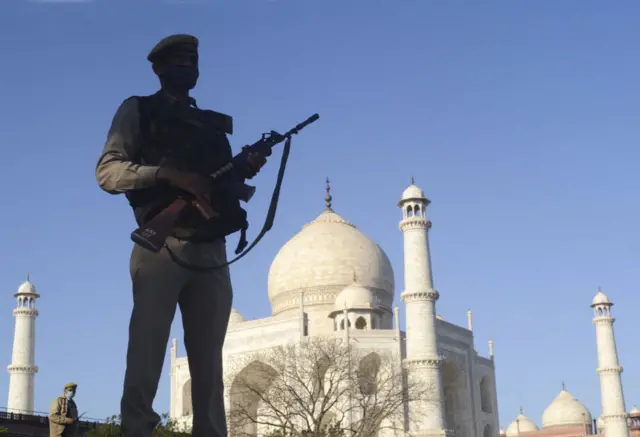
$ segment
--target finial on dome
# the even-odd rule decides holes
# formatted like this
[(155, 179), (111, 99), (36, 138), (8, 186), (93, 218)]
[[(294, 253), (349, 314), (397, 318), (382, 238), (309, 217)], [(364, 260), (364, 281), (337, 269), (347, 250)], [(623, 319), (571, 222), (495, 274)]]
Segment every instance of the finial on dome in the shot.
[(27, 282), (30, 282), (30, 274), (31, 273), (27, 272), (26, 279)]
[(353, 269), (353, 283), (356, 284), (357, 282), (357, 275), (355, 269)]
[(331, 210), (332, 204), (332, 197), (330, 191), (331, 191), (330, 182), (329, 178), (327, 176), (326, 181), (326, 193), (325, 198), (326, 206), (327, 210)]
[(520, 414), (523, 415), (524, 413), (523, 412), (523, 408), (521, 405), (520, 410)]
[(415, 176), (411, 176), (411, 185), (414, 185), (415, 184), (414, 177)]
[(565, 382), (563, 380), (562, 382), (562, 389), (563, 391), (566, 390)]

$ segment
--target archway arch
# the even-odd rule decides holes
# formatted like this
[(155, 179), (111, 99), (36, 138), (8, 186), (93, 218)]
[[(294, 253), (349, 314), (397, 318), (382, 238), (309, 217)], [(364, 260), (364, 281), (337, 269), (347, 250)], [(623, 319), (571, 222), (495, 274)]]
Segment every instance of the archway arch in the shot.
[(243, 368), (234, 378), (230, 390), (229, 422), (229, 432), (231, 436), (258, 436), (258, 415), (260, 403), (260, 395), (266, 391), (278, 375), (274, 368), (260, 361), (253, 361)]
[(314, 397), (314, 399), (319, 399), (325, 395), (325, 380), (327, 372), (331, 364), (331, 359), (325, 355), (318, 360), (315, 364), (314, 372), (311, 374)]
[(486, 376), (481, 379), (480, 386), (481, 408), (482, 412), (487, 413), (492, 413), (493, 411), (492, 405), (491, 386), (489, 377)]
[(381, 363), (381, 358), (379, 354), (375, 352), (371, 352), (361, 359), (358, 368), (358, 382), (360, 390), (364, 395), (371, 395), (377, 393), (377, 378)]
[(191, 378), (182, 386), (182, 416), (190, 416), (193, 414), (192, 399), (192, 387)]
[(461, 426), (464, 420), (459, 416), (463, 410), (464, 399), (462, 398), (463, 394), (463, 375), (457, 364), (453, 361), (447, 359), (443, 362), (442, 369), (444, 402), (445, 406), (445, 424), (446, 428), (456, 432), (456, 435), (465, 435), (461, 432)]
[(360, 391), (363, 396), (361, 400), (364, 404), (370, 404), (367, 412), (363, 410), (364, 416), (359, 419), (363, 421), (362, 424), (361, 435), (364, 437), (372, 437), (377, 436), (383, 418), (381, 414), (379, 403), (377, 399), (380, 368), (382, 363), (381, 356), (375, 352), (370, 352), (361, 359), (358, 365), (358, 383)]

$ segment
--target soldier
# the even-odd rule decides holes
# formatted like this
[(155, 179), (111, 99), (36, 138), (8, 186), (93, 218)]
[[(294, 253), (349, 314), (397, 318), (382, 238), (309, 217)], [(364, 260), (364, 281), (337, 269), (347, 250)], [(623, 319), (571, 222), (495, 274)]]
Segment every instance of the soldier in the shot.
[[(124, 388), (121, 404), (123, 437), (149, 437), (161, 418), (152, 408), (161, 374), (172, 322), (178, 304), (182, 314), (184, 337), (192, 383), (193, 437), (223, 437), (227, 434), (223, 393), (222, 350), (232, 303), (232, 290), (228, 267), (202, 272), (185, 266), (207, 266), (224, 264), (226, 260), (225, 231), (212, 226), (194, 207), (181, 217), (161, 252), (155, 253), (134, 245), (130, 263), (134, 303), (130, 321)], [(112, 194), (126, 193), (139, 225), (145, 223), (172, 202), (180, 192), (187, 192), (199, 199), (211, 200), (217, 194), (209, 176), (233, 157), (227, 136), (232, 130), (232, 117), (216, 112), (199, 110), (189, 91), (195, 87), (199, 75), (197, 38), (189, 35), (172, 35), (162, 40), (152, 49), (147, 58), (160, 81), (161, 89), (151, 96), (127, 98), (121, 105), (114, 116), (105, 146), (96, 168), (96, 176), (101, 189)], [(249, 174), (239, 176), (251, 179), (267, 161), (258, 155), (249, 157)], [(230, 223), (228, 229), (240, 229), (241, 223)]]
[(78, 427), (78, 412), (76, 404), (73, 400), (75, 396), (77, 388), (77, 384), (73, 383), (69, 383), (64, 386), (64, 394), (56, 398), (51, 405), (50, 410), (49, 419), (50, 437), (73, 437), (77, 435)]

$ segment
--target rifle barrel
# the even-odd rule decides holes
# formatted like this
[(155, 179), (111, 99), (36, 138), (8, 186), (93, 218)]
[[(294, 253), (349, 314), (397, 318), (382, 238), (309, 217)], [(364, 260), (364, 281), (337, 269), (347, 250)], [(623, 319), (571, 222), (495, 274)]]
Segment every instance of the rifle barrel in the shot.
[(319, 119), (319, 114), (316, 113), (311, 116), (301, 123), (297, 125), (283, 136), (284, 137), (288, 137), (294, 134), (296, 134), (305, 127)]

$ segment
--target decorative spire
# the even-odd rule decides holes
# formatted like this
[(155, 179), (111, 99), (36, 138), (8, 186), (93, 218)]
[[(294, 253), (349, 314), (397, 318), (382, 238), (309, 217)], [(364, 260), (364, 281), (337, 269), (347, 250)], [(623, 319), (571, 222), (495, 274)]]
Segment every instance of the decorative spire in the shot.
[(27, 272), (26, 281), (29, 282), (30, 282), (30, 274), (31, 273)]
[(353, 269), (353, 283), (356, 284), (357, 284), (357, 275), (355, 269)]
[(520, 410), (520, 415), (523, 415), (523, 408), (521, 405)]
[(565, 391), (566, 389), (566, 387), (564, 381), (562, 383), (562, 390)]
[(411, 176), (411, 185), (414, 185), (415, 183), (414, 178), (415, 177)]
[(327, 176), (326, 181), (326, 193), (325, 197), (326, 207), (327, 210), (332, 210), (332, 197), (330, 192), (331, 190), (329, 178)]

